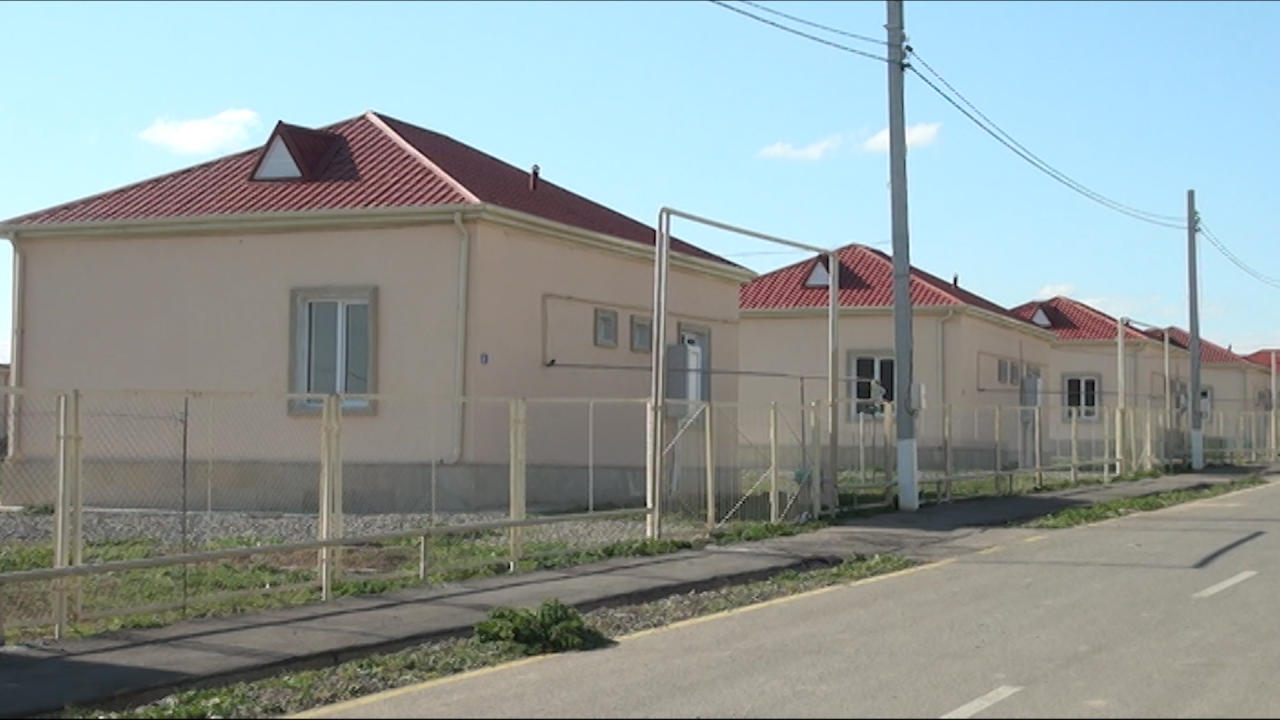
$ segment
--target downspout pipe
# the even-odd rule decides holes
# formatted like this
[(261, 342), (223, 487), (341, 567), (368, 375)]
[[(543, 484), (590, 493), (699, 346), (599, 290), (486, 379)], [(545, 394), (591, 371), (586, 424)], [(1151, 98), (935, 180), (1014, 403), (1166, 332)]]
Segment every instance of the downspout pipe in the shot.
[(939, 319), (938, 326), (937, 346), (940, 360), (939, 365), (939, 388), (940, 404), (944, 413), (948, 401), (946, 379), (946, 362), (947, 356), (945, 348), (945, 324), (955, 316), (955, 308), (949, 308), (943, 316)]
[(454, 440), (450, 455), (443, 461), (448, 464), (460, 463), (463, 452), (464, 422), (465, 414), (465, 373), (467, 329), (467, 309), (469, 278), (469, 257), (471, 237), (463, 221), (461, 212), (454, 212), (453, 221), (458, 233), (459, 240), (456, 329), (455, 384), (456, 394)]
[[(19, 244), (18, 234), (14, 232), (9, 237), (12, 250), (12, 293), (11, 316), (10, 371), (8, 381), (9, 387), (20, 387), (23, 381), (22, 354), (24, 330), (24, 285), (25, 267), (24, 254)], [(7, 395), (5, 411), (7, 415), (7, 436), (5, 455), (8, 459), (17, 457), (18, 438), (19, 432), (18, 421), (21, 400), (18, 395), (11, 393)]]

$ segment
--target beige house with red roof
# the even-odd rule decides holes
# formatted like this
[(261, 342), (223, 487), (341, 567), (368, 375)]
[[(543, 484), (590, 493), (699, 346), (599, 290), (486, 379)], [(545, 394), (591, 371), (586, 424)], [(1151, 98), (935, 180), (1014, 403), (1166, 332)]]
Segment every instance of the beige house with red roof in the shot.
[[(910, 291), (913, 307), (914, 376), (923, 402), (917, 424), (921, 470), (941, 470), (944, 465), (944, 407), (951, 407), (951, 459), (956, 470), (992, 467), (993, 407), (1038, 403), (1034, 378), (1046, 378), (1053, 372), (1052, 333), (1027, 322), (985, 298), (921, 270), (911, 268)], [(743, 287), (740, 296), (740, 395), (743, 405), (797, 406), (802, 389), (806, 401), (826, 399), (828, 272), (826, 258), (813, 258), (761, 275)], [(892, 260), (887, 254), (855, 243), (839, 249), (840, 287), (838, 328), (843, 409), (839, 431), (842, 469), (854, 468), (860, 432), (865, 447), (871, 434), (877, 432), (883, 446), (883, 401), (893, 401)], [(1024, 462), (1032, 449), (1032, 432), (1011, 414), (1000, 430), (1005, 462)]]
[[(1082, 424), (1114, 423), (1119, 391), (1118, 319), (1082, 302), (1062, 296), (1024, 303), (1010, 312), (1053, 333), (1056, 373), (1046, 388), (1059, 412), (1051, 413), (1050, 436), (1060, 439), (1069, 432), (1067, 409), (1075, 408)], [(1140, 330), (1124, 322), (1125, 407), (1139, 409), (1126, 423), (1126, 457), (1141, 457), (1146, 435), (1146, 412), (1152, 412), (1153, 453), (1161, 454), (1161, 427), (1169, 427), (1167, 455), (1177, 456), (1186, 450), (1189, 402), (1187, 397), (1190, 373), (1189, 334), (1178, 327)], [(1255, 415), (1268, 409), (1267, 374), (1241, 356), (1201, 338), (1201, 391), (1207, 447), (1227, 442), (1224, 438), (1246, 436), (1251, 428), (1240, 424), (1259, 422)], [(1164, 332), (1169, 334), (1168, 407), (1166, 401)]]
[[(13, 384), (28, 389), (85, 390), (85, 459), (174, 455), (168, 440), (125, 448), (95, 418), (109, 414), (99, 390), (199, 391), (258, 394), (228, 397), (190, 417), (190, 438), (210, 437), (214, 494), (248, 487), (266, 508), (314, 506), (319, 404), (283, 393), (371, 395), (344, 400), (343, 448), (347, 482), (383, 489), (359, 495), (399, 509), (421, 509), (427, 463), (441, 465), (441, 506), (474, 507), (505, 503), (508, 405), (500, 401), (458, 403), (458, 398), (644, 398), (648, 395), (653, 229), (546, 180), (445, 136), (372, 111), (318, 130), (280, 123), (261, 147), (0, 223), (0, 235), (11, 239), (15, 254)], [(673, 240), (670, 338), (689, 332), (703, 344), (709, 370), (738, 368), (738, 289), (753, 273), (690, 244)], [(586, 494), (560, 486), (584, 484), (586, 405), (530, 405), (528, 450), (530, 503)], [(631, 499), (644, 496), (644, 407), (601, 407), (595, 438), (595, 482)], [(14, 458), (48, 455), (52, 433), (24, 430), (25, 399), (12, 407)], [(735, 401), (737, 385), (711, 373), (704, 384), (707, 398)], [(269, 477), (248, 472), (252, 462), (297, 460)]]

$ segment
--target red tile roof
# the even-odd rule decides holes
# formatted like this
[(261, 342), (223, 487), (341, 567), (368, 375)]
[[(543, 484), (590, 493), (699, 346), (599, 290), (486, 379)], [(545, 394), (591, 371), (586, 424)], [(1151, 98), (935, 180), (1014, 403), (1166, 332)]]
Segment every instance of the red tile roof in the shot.
[[(224, 157), (186, 169), (4, 221), (4, 225), (39, 225), (336, 209), (413, 207), (484, 203), (493, 204), (579, 228), (649, 245), (654, 244), (653, 228), (540, 178), (531, 190), (529, 173), (443, 135), (380, 114), (369, 112), (315, 131), (282, 123), (277, 126), (307, 179), (256, 181), (250, 178), (266, 146)], [(738, 268), (732, 262), (673, 237), (672, 250)]]
[(1265, 348), (1254, 352), (1243, 357), (1247, 360), (1254, 363), (1260, 365), (1265, 368), (1270, 368), (1272, 353), (1275, 353), (1276, 359), (1275, 364), (1277, 369), (1280, 370), (1280, 348), (1273, 349)]
[[(1249, 360), (1223, 347), (1201, 337), (1200, 341), (1201, 351), (1201, 361), (1207, 363), (1251, 364)], [(1189, 332), (1177, 327), (1168, 327), (1170, 344), (1185, 349), (1189, 349), (1191, 337)], [(1152, 334), (1154, 338), (1164, 340), (1156, 329)]]
[[(745, 309), (784, 309), (826, 307), (829, 301), (828, 287), (810, 287), (805, 284), (817, 263), (827, 264), (824, 258), (814, 257), (759, 276), (740, 289), (740, 308)], [(839, 302), (842, 307), (892, 307), (892, 258), (881, 251), (862, 245), (852, 244), (836, 250), (841, 273)], [(988, 300), (913, 266), (910, 272), (910, 297), (913, 306), (953, 306), (968, 305), (1013, 318), (1008, 310)]]
[[(1028, 302), (1011, 309), (1010, 313), (1031, 323), (1037, 310), (1042, 310), (1050, 323), (1047, 329), (1056, 334), (1060, 340), (1075, 340), (1088, 341), (1115, 340), (1117, 333), (1117, 319), (1087, 304), (1066, 297), (1058, 296), (1050, 299)], [(1149, 337), (1125, 324), (1126, 339), (1145, 340)]]

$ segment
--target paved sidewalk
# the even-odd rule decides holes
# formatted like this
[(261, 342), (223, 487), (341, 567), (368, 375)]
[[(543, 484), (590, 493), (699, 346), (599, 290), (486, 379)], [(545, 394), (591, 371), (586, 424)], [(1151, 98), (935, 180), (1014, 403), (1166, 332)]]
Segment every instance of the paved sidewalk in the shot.
[(0, 717), (19, 717), (113, 699), (143, 700), (182, 687), (213, 685), (266, 675), (283, 668), (295, 669), (333, 664), (373, 652), (391, 650), (434, 639), (465, 634), (495, 606), (535, 605), (552, 596), (585, 610), (605, 605), (638, 602), (690, 590), (771, 575), (782, 570), (842, 559), (854, 553), (894, 553), (925, 562), (965, 554), (1033, 533), (1007, 524), (1069, 507), (1231, 480), (1246, 473), (1239, 468), (1194, 475), (1178, 475), (1040, 494), (975, 500), (930, 506), (916, 513), (893, 513), (864, 518), (802, 535), (646, 558), (622, 558), (574, 568), (481, 579), (440, 588), (410, 590), (231, 617), (188, 621), (161, 628), (119, 632), (36, 647), (7, 647), (0, 651)]

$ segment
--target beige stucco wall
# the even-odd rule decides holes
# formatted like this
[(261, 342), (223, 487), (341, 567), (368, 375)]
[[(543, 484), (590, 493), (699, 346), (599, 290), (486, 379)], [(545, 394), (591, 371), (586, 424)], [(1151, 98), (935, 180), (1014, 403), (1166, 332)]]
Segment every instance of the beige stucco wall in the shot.
[[(585, 464), (588, 458), (587, 398), (628, 399), (632, 402), (594, 402), (593, 461), (600, 465), (644, 466), (645, 400), (650, 392), (649, 353), (630, 350), (630, 317), (651, 315), (653, 260), (611, 253), (526, 230), (485, 223), (476, 228), (473, 240), (466, 374), (469, 396), (530, 398), (528, 413), (528, 462)], [(673, 263), (669, 273), (667, 339), (673, 343), (682, 324), (710, 330), (712, 371), (738, 369), (737, 281), (686, 270)], [(465, 456), (478, 461), (506, 457), (508, 436), (468, 424)], [(618, 320), (618, 347), (597, 347), (594, 342), (595, 308), (616, 311)], [(732, 401), (738, 398), (735, 376), (721, 373), (712, 377), (713, 401)], [(538, 402), (535, 398), (578, 398), (578, 402)], [(483, 412), (492, 418), (506, 410), (490, 407)]]
[[(458, 238), (451, 225), (382, 229), (254, 234), (40, 240), (23, 242), (23, 386), (32, 390), (81, 388), (86, 457), (179, 455), (181, 397), (154, 392), (193, 389), (213, 393), (190, 405), (189, 448), (190, 456), (316, 458), (319, 451), (320, 426), (316, 417), (289, 416), (283, 394), (289, 391), (291, 290), (299, 287), (372, 285), (377, 288), (375, 355), (377, 391), (394, 398), (380, 401), (375, 416), (346, 418), (343, 450), (353, 459), (372, 454), (390, 460), (417, 460), (443, 456), (452, 444), (452, 416), (445, 403), (427, 403), (426, 396), (454, 396)], [(32, 451), (49, 439), (35, 430), (22, 436), (23, 447)], [(33, 412), (47, 401), (33, 398), (26, 407)], [(119, 390), (148, 391), (122, 396)]]
[[(951, 433), (957, 447), (993, 441), (994, 425), (992, 406), (1017, 403), (1017, 387), (997, 383), (997, 362), (1001, 358), (1038, 366), (1047, 378), (1053, 361), (1048, 340), (1034, 330), (1021, 330), (977, 313), (957, 312), (948, 317), (944, 309), (917, 309), (913, 324), (914, 380), (924, 386), (924, 408), (919, 412), (917, 430), (920, 447), (941, 446), (944, 433), (944, 406), (951, 406)], [(743, 370), (824, 376), (827, 370), (825, 314), (804, 316), (749, 313), (742, 320), (742, 358)], [(893, 357), (893, 322), (889, 311), (844, 311), (839, 328), (841, 373), (847, 372), (849, 353)], [(800, 380), (744, 375), (740, 383), (742, 403), (759, 409), (775, 400), (781, 408), (794, 408), (799, 400)], [(885, 423), (863, 418), (861, 445), (883, 444), (886, 433)], [(859, 442), (859, 423), (841, 412), (840, 445), (856, 448)], [(805, 400), (826, 400), (827, 391), (823, 380), (817, 379), (804, 381)], [(757, 420), (750, 429), (753, 437), (768, 431)], [(1001, 434), (1013, 439), (1015, 430), (1011, 423)], [(841, 398), (848, 398), (848, 385), (840, 384)]]
[[(346, 414), (343, 425), (343, 454), (346, 461), (423, 462), (448, 458), (456, 438), (455, 383), (459, 232), (451, 223), (386, 229), (163, 237), (44, 239), (24, 242), (24, 388), (84, 390), (85, 417), (112, 416), (110, 427), (87, 418), (85, 456), (150, 457), (180, 454), (182, 397), (154, 392), (199, 389), (213, 394), (189, 404), (188, 456), (314, 459), (319, 454), (319, 421), (286, 413), (290, 357), (290, 290), (301, 287), (373, 285), (377, 288), (375, 356), (378, 400), (373, 415)], [(471, 244), (465, 365), (464, 462), (507, 462), (510, 397), (529, 398), (529, 463), (587, 463), (587, 398), (642, 400), (649, 392), (648, 354), (630, 351), (630, 315), (648, 316), (652, 290), (652, 261), (532, 231), (480, 220), (467, 224)], [(669, 340), (684, 323), (711, 331), (713, 370), (737, 369), (737, 281), (671, 267)], [(592, 409), (596, 464), (643, 464), (644, 403), (602, 401)], [(42, 424), (23, 444), (29, 450), (52, 445), (53, 396), (25, 401), (29, 425)], [(596, 307), (618, 311), (618, 348), (593, 345)], [(730, 374), (713, 378), (714, 400), (735, 400), (738, 386)], [(567, 403), (537, 403), (547, 397), (582, 399)], [(118, 389), (147, 391), (122, 397)], [(220, 397), (226, 391), (255, 394)]]

